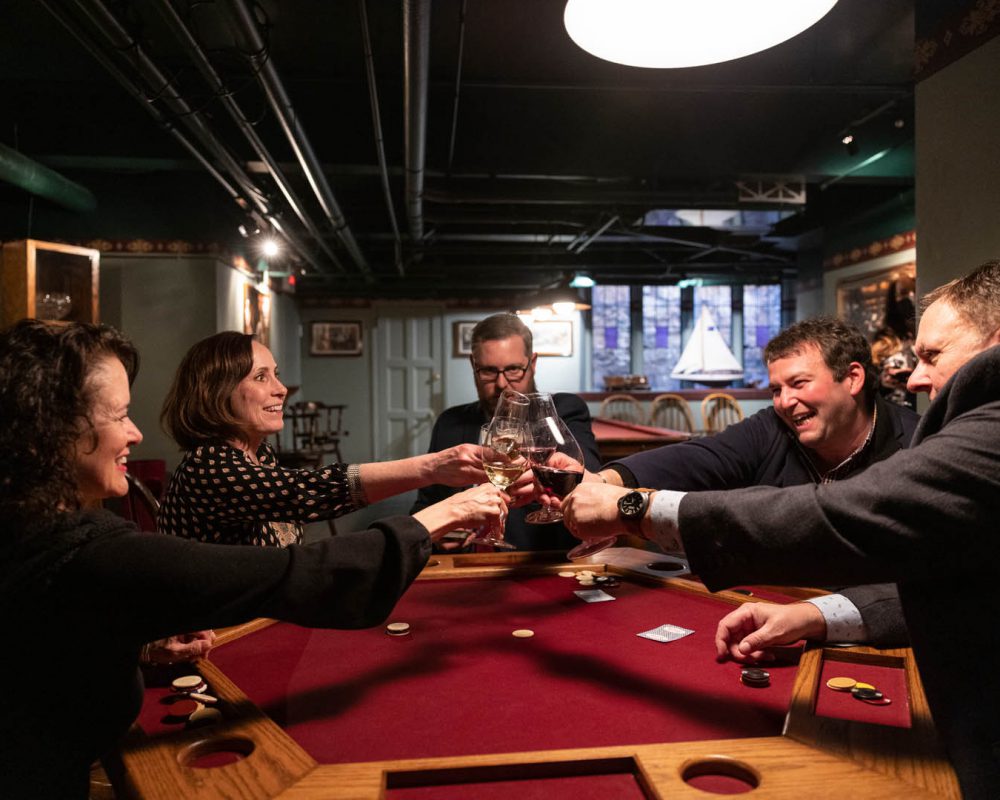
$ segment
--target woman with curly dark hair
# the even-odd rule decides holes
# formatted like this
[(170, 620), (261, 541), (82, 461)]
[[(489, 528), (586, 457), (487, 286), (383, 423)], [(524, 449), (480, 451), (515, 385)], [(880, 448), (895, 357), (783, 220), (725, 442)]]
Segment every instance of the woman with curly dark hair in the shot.
[(286, 389), (279, 378), (278, 367), (270, 350), (250, 335), (226, 330), (193, 344), (180, 363), (161, 413), (161, 424), (186, 453), (169, 484), (156, 522), (159, 531), (212, 543), (281, 546), (302, 542), (302, 524), (335, 518), (387, 497), (432, 484), (460, 487), (487, 482), (478, 445), (462, 444), (437, 452), (399, 460), (361, 464), (332, 464), (315, 469), (291, 469), (280, 466), (266, 437), (282, 431)]
[(79, 323), (53, 324), (24, 320), (0, 334), (0, 516), (5, 523), (0, 539), (0, 601), (8, 650), (0, 677), (4, 686), (0, 707), (0, 771), (5, 798), (86, 798), (89, 765), (109, 749), (137, 715), (143, 693), (137, 658), (142, 644), (181, 631), (231, 625), (258, 616), (281, 618), (306, 626), (356, 628), (382, 621), (425, 563), (433, 539), (459, 524), (494, 522), (505, 508), (501, 494), (487, 485), (466, 491), (462, 500), (423, 517), (394, 517), (375, 523), (369, 531), (339, 536), (310, 546), (286, 548), (222, 547), (144, 532), (99, 507), (102, 499), (127, 493), (125, 471), (130, 448), (141, 441), (141, 433), (128, 417), (129, 387), (139, 362), (133, 346), (112, 328)]

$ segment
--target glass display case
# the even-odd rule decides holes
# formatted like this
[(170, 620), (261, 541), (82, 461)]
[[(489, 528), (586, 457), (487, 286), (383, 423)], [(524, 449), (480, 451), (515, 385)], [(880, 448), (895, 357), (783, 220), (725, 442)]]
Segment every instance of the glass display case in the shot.
[(22, 318), (35, 317), (41, 319), (99, 322), (98, 290), (99, 286), (99, 250), (29, 239), (4, 243), (2, 251), (2, 268), (0, 272), (0, 288), (2, 296), (2, 325), (5, 327)]

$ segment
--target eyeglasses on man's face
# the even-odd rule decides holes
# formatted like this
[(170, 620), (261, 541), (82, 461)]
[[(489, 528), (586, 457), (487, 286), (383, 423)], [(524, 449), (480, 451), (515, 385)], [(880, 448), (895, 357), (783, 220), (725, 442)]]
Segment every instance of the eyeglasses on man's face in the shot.
[(485, 383), (495, 382), (502, 373), (504, 378), (511, 383), (519, 381), (524, 377), (528, 369), (529, 364), (509, 366), (502, 369), (494, 367), (481, 367), (474, 364), (474, 370), (478, 378)]

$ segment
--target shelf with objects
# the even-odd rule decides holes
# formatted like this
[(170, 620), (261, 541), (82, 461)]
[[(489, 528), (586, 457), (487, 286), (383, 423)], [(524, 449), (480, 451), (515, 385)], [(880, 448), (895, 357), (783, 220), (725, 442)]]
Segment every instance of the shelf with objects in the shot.
[(0, 286), (2, 297), (0, 322), (4, 327), (24, 318), (99, 323), (99, 250), (77, 246), (27, 239), (3, 243), (0, 271)]

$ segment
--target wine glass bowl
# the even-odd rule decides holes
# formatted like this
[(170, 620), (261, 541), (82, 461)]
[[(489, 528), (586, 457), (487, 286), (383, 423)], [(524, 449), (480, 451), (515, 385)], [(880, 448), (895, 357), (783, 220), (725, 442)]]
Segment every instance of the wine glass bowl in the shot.
[[(524, 450), (537, 482), (546, 495), (562, 498), (571, 491), (582, 480), (584, 468), (582, 451), (566, 424), (558, 415), (551, 394), (534, 393), (528, 396), (530, 400)], [(532, 524), (544, 524), (561, 521), (562, 513), (548, 506), (527, 515), (525, 521)]]
[[(506, 490), (529, 466), (522, 452), (525, 436), (523, 418), (528, 406), (526, 402), (512, 405), (504, 415), (495, 415), (491, 423), (481, 428), (480, 439), (483, 467), (489, 481), (499, 489)], [(484, 544), (503, 549), (517, 549), (504, 538), (505, 518), (499, 524), (480, 531), (468, 541), (474, 544)]]

